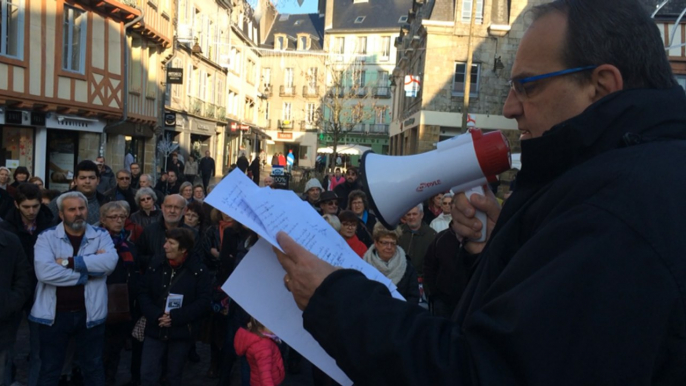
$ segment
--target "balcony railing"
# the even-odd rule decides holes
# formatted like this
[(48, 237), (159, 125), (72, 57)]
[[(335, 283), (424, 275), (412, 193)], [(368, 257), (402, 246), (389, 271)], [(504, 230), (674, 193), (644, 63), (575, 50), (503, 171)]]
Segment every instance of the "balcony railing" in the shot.
[(313, 86), (309, 86), (305, 85), (307, 86), (303, 86), (303, 97), (319, 97), (319, 86), (317, 85)]
[(224, 121), (225, 119), (226, 121), (226, 111), (225, 107), (218, 107), (216, 110), (216, 119)]
[(350, 88), (349, 94), (354, 97), (363, 97), (367, 95), (367, 87), (361, 86), (354, 86)]
[(374, 92), (374, 96), (380, 98), (390, 98), (391, 95), (389, 87), (375, 87)]
[(331, 86), (327, 91), (327, 96), (331, 98), (336, 97), (341, 98), (345, 96), (345, 88), (341, 86)]
[(280, 85), (280, 95), (281, 97), (288, 96), (295, 96), (295, 94), (296, 86), (290, 85), (292, 86), (286, 86), (282, 85), (281, 87)]
[(389, 130), (389, 124), (370, 124), (369, 131), (374, 134), (388, 134)]
[(197, 115), (202, 115), (203, 111), (203, 101), (198, 98), (193, 97), (189, 97), (189, 103), (190, 113)]
[(293, 130), (293, 121), (291, 120), (278, 120), (278, 128), (282, 130)]
[(215, 119), (216, 109), (216, 105), (206, 102), (205, 103), (204, 116), (208, 118)]
[(363, 132), (365, 132), (365, 128), (366, 124), (362, 123), (358, 123), (358, 124), (353, 125), (351, 130), (350, 131), (354, 133)]
[(318, 129), (316, 122), (304, 120), (300, 122), (300, 131), (317, 131)]

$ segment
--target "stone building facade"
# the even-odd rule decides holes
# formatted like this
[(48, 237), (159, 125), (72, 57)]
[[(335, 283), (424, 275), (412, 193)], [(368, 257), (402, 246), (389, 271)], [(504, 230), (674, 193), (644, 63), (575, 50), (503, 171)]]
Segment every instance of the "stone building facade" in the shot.
[[(409, 23), (401, 28), (401, 35), (395, 42), (398, 52), (398, 63), (393, 72), (393, 79), (395, 83), (393, 120), (390, 131), (392, 155), (413, 154), (433, 150), (437, 142), (462, 133), (462, 119), (467, 56), (471, 15), (471, 0), (429, 0), (423, 3), (415, 1), (409, 13)], [(469, 123), (485, 130), (501, 130), (510, 141), (514, 152), (519, 152), (517, 123), (502, 116), (502, 107), (508, 93), (507, 82), (518, 45), (531, 19), (526, 11), (533, 6), (545, 2), (541, 0), (528, 1), (524, 0), (478, 0), (474, 32), (472, 38), (473, 55), (469, 109)], [(402, 86), (407, 75), (417, 78), (421, 84), (419, 91), (414, 98), (406, 96)]]

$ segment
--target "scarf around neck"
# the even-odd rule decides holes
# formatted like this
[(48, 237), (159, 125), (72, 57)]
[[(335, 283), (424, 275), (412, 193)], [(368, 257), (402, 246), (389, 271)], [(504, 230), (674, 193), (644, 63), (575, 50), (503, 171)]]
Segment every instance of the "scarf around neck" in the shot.
[(365, 254), (363, 259), (378, 270), (396, 285), (398, 284), (404, 275), (407, 267), (407, 263), (404, 251), (401, 247), (397, 246), (396, 248), (396, 252), (392, 258), (387, 262), (383, 261), (378, 255), (377, 250), (373, 243)]

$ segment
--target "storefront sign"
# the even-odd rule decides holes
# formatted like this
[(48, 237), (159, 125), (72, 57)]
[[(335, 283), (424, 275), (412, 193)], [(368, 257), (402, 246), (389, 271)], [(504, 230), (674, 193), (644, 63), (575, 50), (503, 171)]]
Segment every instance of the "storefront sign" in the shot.
[(410, 126), (414, 124), (415, 122), (415, 118), (410, 118), (406, 120), (403, 123), (404, 126)]
[(16, 124), (21, 125), (23, 122), (22, 115), (22, 111), (8, 111), (6, 112), (5, 123), (8, 124)]
[(20, 166), (20, 161), (18, 160), (6, 159), (5, 164), (6, 167), (11, 169), (15, 169)]
[(277, 133), (277, 138), (280, 139), (293, 139), (293, 133), (283, 133), (279, 132), (281, 133)]
[(176, 125), (176, 113), (170, 112), (165, 112), (164, 119), (164, 123), (166, 127), (175, 127)]
[(198, 134), (208, 136), (213, 134), (216, 128), (216, 124), (206, 121), (195, 118), (190, 120), (190, 132)]
[(36, 126), (45, 126), (46, 124), (46, 114), (44, 113), (32, 112), (31, 115), (31, 125)]
[(235, 131), (239, 130), (243, 131), (247, 131), (251, 128), (250, 127), (249, 125), (235, 123), (231, 123), (231, 131), (235, 132)]
[(167, 68), (167, 84), (183, 84), (183, 68)]

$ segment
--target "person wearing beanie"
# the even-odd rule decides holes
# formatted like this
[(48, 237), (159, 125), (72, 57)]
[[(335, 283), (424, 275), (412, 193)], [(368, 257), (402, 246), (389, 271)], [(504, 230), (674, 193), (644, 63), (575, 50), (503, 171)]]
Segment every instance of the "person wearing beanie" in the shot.
[(320, 213), (320, 211), (316, 204), (319, 199), (321, 194), (323, 190), (322, 186), (318, 179), (314, 178), (308, 180), (305, 186), (305, 192), (304, 190), (303, 200), (308, 202), (315, 210)]

